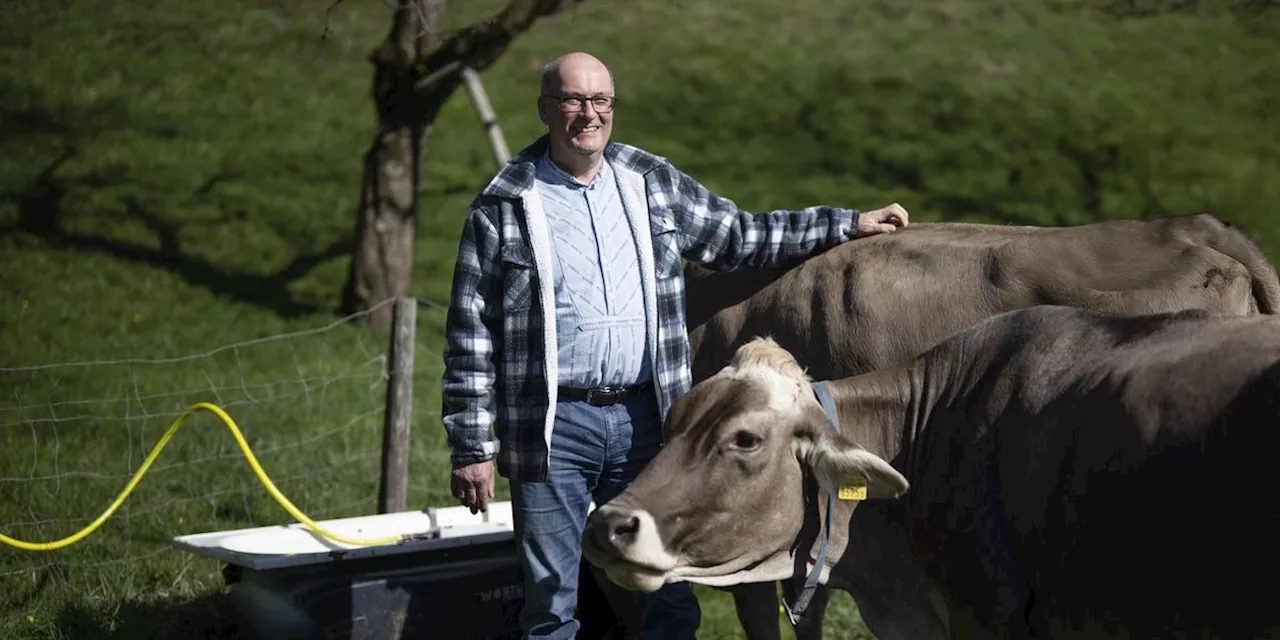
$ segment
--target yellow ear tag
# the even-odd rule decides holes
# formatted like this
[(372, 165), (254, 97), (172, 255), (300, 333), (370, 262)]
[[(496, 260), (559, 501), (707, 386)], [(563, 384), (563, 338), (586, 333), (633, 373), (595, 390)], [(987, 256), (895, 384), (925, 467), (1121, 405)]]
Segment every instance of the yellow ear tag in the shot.
[(858, 501), (867, 499), (867, 478), (859, 473), (842, 476), (837, 495), (839, 500)]

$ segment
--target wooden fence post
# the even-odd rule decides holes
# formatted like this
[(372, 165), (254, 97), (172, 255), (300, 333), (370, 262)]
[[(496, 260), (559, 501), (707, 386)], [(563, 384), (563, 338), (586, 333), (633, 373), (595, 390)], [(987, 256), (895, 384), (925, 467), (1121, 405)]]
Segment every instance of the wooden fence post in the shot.
[(409, 460), (409, 440), (411, 421), (416, 319), (417, 305), (414, 298), (402, 297), (395, 301), (389, 358), (384, 423), (381, 474), (378, 502), (378, 513), (398, 512), (406, 510)]

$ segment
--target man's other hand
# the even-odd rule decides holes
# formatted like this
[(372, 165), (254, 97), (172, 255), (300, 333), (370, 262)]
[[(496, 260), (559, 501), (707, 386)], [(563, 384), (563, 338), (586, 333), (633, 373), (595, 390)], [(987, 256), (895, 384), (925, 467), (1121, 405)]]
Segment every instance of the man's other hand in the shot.
[(486, 511), (490, 500), (494, 497), (495, 473), (495, 466), (492, 460), (459, 467), (452, 470), (451, 489), (453, 496), (470, 509), (473, 514), (482, 511)]

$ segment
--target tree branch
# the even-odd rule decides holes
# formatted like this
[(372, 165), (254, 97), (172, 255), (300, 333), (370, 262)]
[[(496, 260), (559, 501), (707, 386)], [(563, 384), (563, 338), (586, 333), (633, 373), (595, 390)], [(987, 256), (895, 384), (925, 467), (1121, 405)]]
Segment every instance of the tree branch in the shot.
[(334, 0), (325, 13), (324, 29), (321, 35), (321, 40), (326, 39), (331, 30), (330, 27), (331, 13), (345, 0)]
[(511, 0), (504, 9), (489, 18), (460, 30), (425, 55), (415, 67), (415, 86), (419, 92), (432, 93), (439, 91), (452, 92), (461, 82), (460, 68), (465, 65), (479, 72), (491, 66), (518, 36), (525, 31), (539, 18), (552, 15), (567, 7), (580, 4), (586, 0)]

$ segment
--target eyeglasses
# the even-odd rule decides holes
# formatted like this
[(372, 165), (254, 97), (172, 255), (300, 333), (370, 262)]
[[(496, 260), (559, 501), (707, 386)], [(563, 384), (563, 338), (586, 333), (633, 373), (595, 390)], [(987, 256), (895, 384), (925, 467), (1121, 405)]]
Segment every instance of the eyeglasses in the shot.
[(585, 108), (586, 103), (589, 102), (597, 113), (607, 113), (612, 111), (616, 100), (615, 96), (593, 96), (589, 97), (578, 95), (542, 95), (543, 99), (558, 101), (561, 112), (569, 113), (581, 111)]

